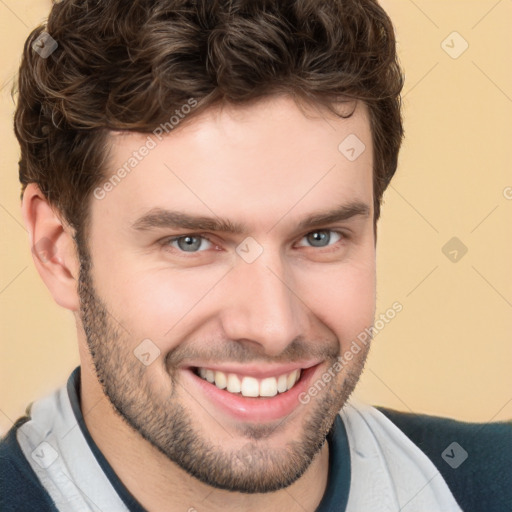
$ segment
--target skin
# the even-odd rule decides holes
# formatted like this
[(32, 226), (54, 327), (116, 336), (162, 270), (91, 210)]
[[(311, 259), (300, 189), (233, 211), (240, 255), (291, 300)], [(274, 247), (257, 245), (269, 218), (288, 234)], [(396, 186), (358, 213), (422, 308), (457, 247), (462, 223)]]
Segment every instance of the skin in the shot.
[[(327, 485), (329, 454), (325, 437), (339, 411), (358, 382), (368, 351), (364, 348), (308, 404), (298, 403), (291, 413), (272, 421), (243, 421), (220, 409), (207, 397), (187, 367), (232, 364), (262, 371), (278, 364), (315, 362), (312, 383), (319, 379), (348, 348), (358, 334), (373, 325), (375, 313), (375, 238), (373, 218), (372, 145), (367, 107), (359, 102), (351, 118), (338, 118), (316, 107), (303, 110), (288, 96), (272, 96), (248, 106), (212, 108), (174, 129), (117, 185), (101, 199), (91, 197), (88, 243), (77, 252), (72, 231), (33, 183), (25, 190), (22, 212), (33, 245), (44, 239), (44, 256), (34, 250), (35, 265), (57, 303), (75, 314), (81, 364), (81, 409), (91, 435), (124, 484), (148, 511), (209, 510), (316, 510)], [(152, 208), (164, 208), (246, 224), (247, 230), (239, 234), (169, 228), (137, 230), (132, 225)], [(297, 231), (298, 222), (310, 215), (356, 201), (367, 206), (367, 214)], [(113, 174), (147, 139), (147, 135), (111, 133), (110, 169)], [(367, 148), (355, 161), (349, 161), (337, 148), (349, 134), (356, 134)], [(249, 264), (235, 250), (248, 237), (252, 237), (264, 251)], [(134, 350), (147, 338), (161, 353), (147, 366), (134, 356)], [(184, 243), (168, 239), (186, 235), (205, 235), (196, 252), (183, 251)], [(327, 246), (318, 246), (310, 233), (323, 233)]]

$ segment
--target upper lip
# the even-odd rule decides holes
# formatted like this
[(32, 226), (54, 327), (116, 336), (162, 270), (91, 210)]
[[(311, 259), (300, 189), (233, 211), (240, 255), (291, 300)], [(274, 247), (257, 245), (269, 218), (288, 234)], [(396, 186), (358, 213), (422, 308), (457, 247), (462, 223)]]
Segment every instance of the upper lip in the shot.
[(296, 362), (285, 364), (275, 365), (253, 364), (228, 364), (204, 362), (199, 362), (196, 364), (187, 364), (188, 369), (202, 368), (209, 369), (215, 371), (220, 371), (227, 374), (234, 374), (253, 377), (259, 379), (270, 377), (276, 377), (281, 375), (290, 373), (295, 370), (310, 368), (319, 364), (321, 361), (306, 361), (302, 362)]

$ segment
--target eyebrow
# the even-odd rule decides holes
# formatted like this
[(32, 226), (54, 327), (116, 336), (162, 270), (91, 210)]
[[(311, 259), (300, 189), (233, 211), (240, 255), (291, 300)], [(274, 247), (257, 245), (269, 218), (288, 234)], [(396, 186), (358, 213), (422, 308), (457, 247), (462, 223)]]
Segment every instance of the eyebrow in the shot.
[[(187, 229), (197, 231), (210, 231), (237, 234), (246, 234), (249, 230), (247, 225), (218, 217), (199, 216), (160, 208), (153, 208), (136, 220), (132, 225), (133, 230), (143, 231), (162, 228), (173, 229)], [(370, 206), (357, 200), (330, 210), (317, 212), (309, 215), (298, 223), (295, 229), (300, 230), (318, 227), (322, 225), (348, 220), (354, 217), (368, 217), (370, 213)]]

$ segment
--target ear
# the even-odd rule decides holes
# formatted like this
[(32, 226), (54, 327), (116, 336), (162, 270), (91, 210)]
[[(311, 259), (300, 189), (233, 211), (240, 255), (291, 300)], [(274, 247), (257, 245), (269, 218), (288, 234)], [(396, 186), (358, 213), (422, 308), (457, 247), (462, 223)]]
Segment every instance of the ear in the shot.
[(25, 225), (28, 231), (33, 258), (37, 270), (57, 304), (67, 309), (74, 311), (79, 311), (78, 282), (79, 263), (73, 238), (73, 231), (68, 224), (61, 220), (61, 216), (56, 213), (36, 184), (30, 182), (24, 191), (22, 203), (22, 213)]

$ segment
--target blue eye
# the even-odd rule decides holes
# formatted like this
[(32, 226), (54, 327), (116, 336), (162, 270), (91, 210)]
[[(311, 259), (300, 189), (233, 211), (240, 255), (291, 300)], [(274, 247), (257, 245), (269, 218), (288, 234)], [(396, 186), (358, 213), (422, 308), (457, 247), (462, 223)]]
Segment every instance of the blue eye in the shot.
[(337, 231), (327, 230), (319, 230), (309, 233), (303, 237), (312, 247), (326, 247), (332, 244), (332, 238), (331, 234), (335, 234), (334, 238), (339, 237), (333, 241), (335, 243), (342, 239), (343, 235)]
[[(166, 244), (178, 249), (183, 252), (202, 252), (198, 250), (202, 247), (202, 242), (207, 242), (208, 245), (212, 243), (206, 238), (202, 236), (194, 235), (184, 235), (182, 236), (173, 238), (168, 240)], [(176, 243), (178, 246), (172, 245)]]

